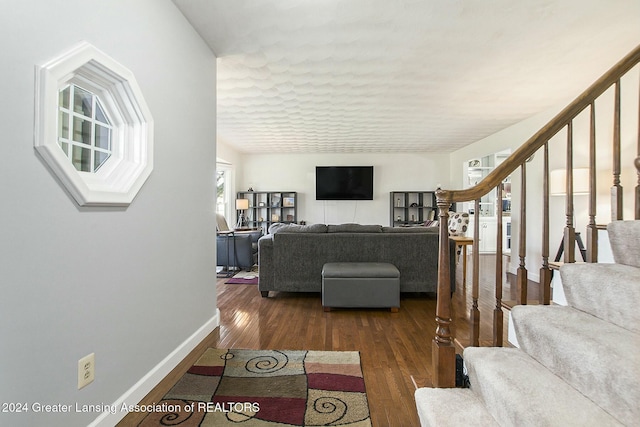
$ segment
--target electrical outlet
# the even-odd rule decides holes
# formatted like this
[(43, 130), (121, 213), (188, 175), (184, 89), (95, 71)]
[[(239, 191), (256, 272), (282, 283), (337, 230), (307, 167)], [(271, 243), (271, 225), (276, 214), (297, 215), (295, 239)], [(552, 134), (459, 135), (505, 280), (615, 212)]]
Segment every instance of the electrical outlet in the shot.
[(95, 375), (95, 353), (92, 353), (78, 360), (78, 389), (81, 389), (89, 384), (94, 381)]

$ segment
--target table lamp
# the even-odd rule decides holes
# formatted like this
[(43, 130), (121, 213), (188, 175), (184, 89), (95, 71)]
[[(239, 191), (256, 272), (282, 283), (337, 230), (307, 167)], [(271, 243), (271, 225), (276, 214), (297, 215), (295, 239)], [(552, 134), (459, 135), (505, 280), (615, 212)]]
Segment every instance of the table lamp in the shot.
[(245, 222), (245, 218), (244, 211), (248, 209), (249, 207), (249, 200), (247, 199), (237, 199), (236, 202), (236, 210), (240, 211), (240, 213), (238, 217), (238, 221), (236, 225), (236, 228), (241, 228), (243, 227)]

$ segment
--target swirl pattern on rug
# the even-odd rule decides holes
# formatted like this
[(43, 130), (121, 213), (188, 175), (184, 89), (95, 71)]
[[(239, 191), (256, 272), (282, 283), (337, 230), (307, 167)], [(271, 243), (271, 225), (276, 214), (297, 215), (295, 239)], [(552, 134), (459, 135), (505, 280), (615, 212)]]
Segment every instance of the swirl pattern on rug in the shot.
[(209, 348), (158, 404), (165, 404), (171, 408), (171, 413), (149, 413), (139, 425), (143, 427), (175, 425), (183, 426), (244, 426), (248, 427), (291, 426), (338, 426), (361, 427), (371, 426), (367, 396), (358, 352), (249, 350)]

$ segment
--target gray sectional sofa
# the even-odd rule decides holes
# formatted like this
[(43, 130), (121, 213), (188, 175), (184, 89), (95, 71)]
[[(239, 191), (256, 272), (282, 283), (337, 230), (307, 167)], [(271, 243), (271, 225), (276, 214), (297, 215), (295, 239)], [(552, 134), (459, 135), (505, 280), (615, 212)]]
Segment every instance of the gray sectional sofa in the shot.
[[(400, 292), (424, 292), (435, 293), (437, 289), (438, 261), (438, 246), (439, 236), (437, 227), (396, 228), (373, 225), (346, 224), (336, 225), (317, 224), (305, 226), (294, 224), (272, 224), (268, 234), (258, 240), (259, 276), (259, 289), (263, 297), (267, 297), (270, 291), (301, 292), (321, 292), (322, 286), (321, 274), (323, 265), (330, 262), (379, 262), (390, 263), (396, 266), (400, 272)], [(451, 260), (451, 292), (455, 291), (455, 245), (453, 241), (449, 241)]]

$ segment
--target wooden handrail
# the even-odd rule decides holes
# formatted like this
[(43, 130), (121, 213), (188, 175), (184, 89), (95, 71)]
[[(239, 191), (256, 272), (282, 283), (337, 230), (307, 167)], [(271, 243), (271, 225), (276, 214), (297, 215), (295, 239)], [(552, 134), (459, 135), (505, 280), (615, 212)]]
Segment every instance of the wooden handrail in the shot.
[[(640, 61), (640, 44), (553, 118), (475, 186), (460, 190), (437, 189), (435, 193), (439, 210), (440, 228), (439, 263), (436, 320), (437, 325), (432, 354), (434, 376), (433, 387), (455, 387), (455, 351), (451, 334), (451, 303), (449, 266), (450, 260), (448, 245), (448, 211), (452, 203), (476, 201), (475, 213), (479, 213), (479, 199), (498, 186), (519, 167), (522, 173), (521, 186), (522, 200), (520, 210), (519, 268), (517, 273), (518, 303), (526, 304), (527, 270), (525, 266), (526, 244), (525, 226), (526, 222), (526, 163), (544, 146), (544, 189), (543, 260), (540, 276), (541, 284), (541, 303), (549, 304), (549, 289), (551, 274), (548, 261), (549, 245), (548, 203), (549, 194), (548, 171), (548, 142), (564, 128), (568, 126), (567, 155), (567, 203), (566, 210), (567, 222), (564, 233), (565, 245), (565, 262), (574, 262), (575, 231), (573, 227), (572, 171), (573, 167), (572, 131), (573, 121), (586, 107), (591, 107), (590, 154), (590, 193), (595, 195), (595, 132), (594, 128), (595, 100), (615, 84), (614, 141), (614, 154), (612, 198), (612, 219), (622, 219), (622, 189), (620, 181), (620, 79)], [(477, 328), (480, 315), (477, 302), (477, 279), (474, 276), (473, 303), (470, 315), (472, 336), (472, 345), (478, 345), (479, 332)], [(591, 251), (597, 247), (597, 228), (595, 224), (595, 201), (591, 195), (589, 212), (588, 243)], [(638, 170), (638, 186), (636, 186), (635, 217), (640, 220), (640, 125), (638, 135), (638, 156), (635, 160), (635, 165)], [(500, 308), (501, 286), (496, 285), (497, 304), (494, 315), (494, 325), (501, 326)], [(474, 230), (474, 275), (477, 267), (478, 237), (478, 220), (476, 220)], [(597, 255), (593, 252), (590, 256), (590, 262), (595, 262)], [(494, 332), (494, 345), (500, 345), (499, 341)], [(496, 269), (502, 269), (501, 263), (497, 263)], [(496, 271), (496, 276), (501, 275), (501, 271)]]
[(449, 203), (470, 201), (480, 198), (498, 185), (528, 159), (532, 157), (542, 146), (598, 97), (604, 93), (610, 86), (632, 68), (640, 61), (640, 44), (573, 101), (523, 144), (507, 159), (498, 166), (485, 178), (476, 185), (470, 188), (461, 190), (446, 190), (442, 189), (436, 190), (436, 197)]

